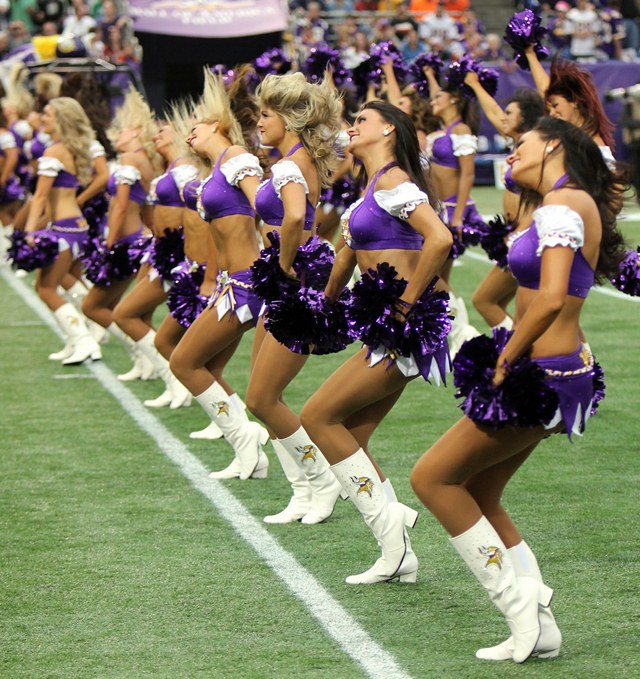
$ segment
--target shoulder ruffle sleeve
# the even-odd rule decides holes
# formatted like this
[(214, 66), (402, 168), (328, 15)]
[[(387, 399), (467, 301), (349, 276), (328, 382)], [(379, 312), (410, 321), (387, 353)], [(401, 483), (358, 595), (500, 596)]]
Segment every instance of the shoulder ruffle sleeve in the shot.
[(379, 190), (374, 193), (374, 197), (378, 205), (391, 215), (406, 221), (412, 212), (422, 203), (429, 203), (428, 195), (412, 182), (405, 182), (390, 190)]
[(282, 187), (291, 182), (298, 183), (304, 187), (305, 193), (309, 194), (309, 187), (298, 165), (294, 162), (290, 160), (283, 160), (273, 165), (271, 169), (272, 173), (272, 183), (279, 198), (281, 199), (281, 191)]
[(131, 165), (122, 165), (117, 168), (113, 174), (116, 185), (132, 185), (141, 180), (141, 174), (138, 168)]
[(470, 134), (460, 134), (462, 135), (451, 134), (451, 140), (454, 156), (458, 157), (466, 155), (472, 155), (476, 153), (478, 149), (478, 137)]
[(237, 187), (240, 181), (248, 176), (255, 176), (261, 179), (263, 175), (263, 171), (260, 165), (259, 160), (255, 155), (248, 153), (242, 153), (232, 158), (225, 162), (220, 166), (220, 170), (229, 184)]
[(58, 158), (43, 156), (38, 159), (38, 167), (37, 174), (40, 176), (53, 177), (55, 178), (64, 168), (63, 163)]
[(540, 256), (545, 247), (570, 247), (576, 252), (584, 243), (584, 224), (580, 215), (575, 211), (567, 206), (561, 205), (546, 205), (534, 211), (533, 215), (538, 235), (539, 242), (536, 254)]

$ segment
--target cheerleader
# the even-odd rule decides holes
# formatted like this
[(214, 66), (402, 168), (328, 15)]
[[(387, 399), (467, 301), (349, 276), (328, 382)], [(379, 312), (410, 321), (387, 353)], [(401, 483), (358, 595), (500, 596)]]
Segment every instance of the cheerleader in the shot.
[[(200, 184), (197, 190), (197, 205), (199, 216), (209, 224), (215, 247), (218, 270), (217, 287), (206, 308), (193, 322), (171, 355), (170, 366), (173, 373), (192, 394), (208, 416), (217, 424), (234, 451), (234, 460), (225, 468), (209, 475), (216, 479), (258, 479), (267, 477), (268, 460), (262, 448), (267, 439), (266, 432), (258, 423), (249, 421), (242, 400), (222, 375), (224, 368), (236, 349), (243, 334), (254, 327), (259, 320), (262, 304), (252, 289), (249, 267), (259, 255), (253, 204), (262, 171), (258, 158), (246, 150), (241, 127), (231, 109), (230, 98), (236, 95), (232, 92), (228, 97), (221, 78), (207, 69), (201, 106), (202, 114), (186, 140), (194, 153), (210, 162), (213, 167), (211, 175)], [(244, 98), (250, 111), (256, 106)]]
[[(342, 215), (343, 235), (347, 246), (339, 250), (325, 293), (329, 300), (336, 300), (357, 264), (363, 273), (362, 283), (370, 285), (371, 295), (383, 296), (385, 286), (407, 286), (393, 300), (394, 307), (389, 322), (410, 325), (420, 306), (431, 295), (430, 284), (445, 262), (452, 243), (452, 236), (433, 209), (435, 197), (422, 172), (418, 139), (411, 119), (396, 107), (385, 102), (373, 101), (364, 105), (350, 131), (349, 153), (362, 162), (367, 185), (361, 198)], [(349, 584), (371, 584), (395, 580), (415, 582), (418, 564), (404, 527), (412, 526), (418, 516), (415, 511), (398, 502), (390, 482), (370, 455), (368, 442), (377, 427), (399, 398), (406, 385), (418, 375), (438, 383), (444, 380), (448, 362), (446, 335), (449, 328), (445, 293), (439, 293), (442, 325), (434, 329), (440, 341), (422, 356), (417, 347), (401, 354), (395, 344), (381, 339), (377, 346), (366, 346), (339, 368), (308, 401), (301, 414), (303, 425), (330, 463), (332, 471), (361, 514), (382, 548), (382, 555), (369, 570), (345, 579)], [(375, 298), (364, 299), (357, 304), (362, 310), (374, 304)], [(386, 285), (379, 284), (384, 276)]]
[(175, 378), (169, 369), (168, 360), (181, 335), (181, 326), (168, 315), (157, 334), (150, 322), (154, 310), (165, 302), (173, 281), (173, 269), (185, 261), (185, 253), (193, 262), (202, 263), (207, 259), (207, 241), (197, 236), (203, 230), (197, 225), (193, 230), (186, 218), (190, 211), (185, 208), (184, 195), (185, 184), (198, 178), (199, 170), (189, 157), (188, 147), (181, 142), (173, 120), (169, 119), (161, 125), (153, 139), (156, 151), (165, 161), (166, 171), (152, 181), (148, 201), (153, 207), (153, 229), (155, 236), (149, 263), (138, 278), (135, 287), (114, 309), (114, 319), (118, 327), (134, 344), (134, 366), (130, 372), (119, 377), (123, 381), (148, 377), (145, 373), (145, 361), (164, 380), (165, 390), (159, 397), (143, 402), (149, 407), (169, 407), (173, 409), (190, 404), (190, 394)]
[[(108, 179), (107, 188), (110, 195), (105, 246), (109, 251), (117, 244), (126, 248), (136, 245), (147, 232), (143, 219), (143, 211), (151, 181), (157, 173), (159, 158), (153, 144), (153, 137), (157, 130), (150, 109), (137, 91), (130, 89), (121, 108), (117, 112), (110, 131), (116, 151), (120, 154), (118, 165)], [(113, 310), (129, 286), (133, 277), (132, 267), (127, 267), (120, 273), (109, 272), (105, 280), (99, 280), (91, 289), (82, 303), (83, 313), (118, 338), (122, 339), (113, 318)]]
[(533, 654), (546, 658), (558, 656), (562, 637), (549, 607), (552, 590), (544, 584), (536, 558), (500, 502), (506, 484), (543, 438), (554, 432), (580, 435), (603, 390), (593, 357), (580, 341), (580, 318), (585, 299), (594, 283), (613, 273), (624, 254), (624, 242), (614, 223), (620, 207), (616, 179), (607, 167), (598, 148), (582, 130), (564, 121), (546, 117), (520, 138), (509, 160), (513, 179), (524, 188), (540, 193), (542, 204), (533, 214), (533, 224), (516, 238), (509, 252), (509, 266), (518, 283), (515, 330), (511, 336), (504, 330), (497, 331), (493, 342), (486, 338), (471, 340), (454, 363), (454, 382), (467, 397), (463, 405), (466, 415), (438, 440), (416, 464), (410, 480), (417, 495), (450, 534), (451, 542), (507, 620), (512, 637), (498, 646), (477, 651), (477, 658), (523, 662)]
[[(464, 82), (472, 89), (488, 119), (502, 136), (516, 143), (521, 136), (532, 128), (543, 113), (543, 102), (536, 92), (528, 88), (520, 88), (507, 100), (504, 111), (495, 100), (483, 87), (476, 72), (468, 70)], [(500, 261), (494, 266), (475, 291), (472, 298), (472, 303), (490, 327), (504, 327), (510, 330), (513, 325), (511, 317), (507, 314), (506, 307), (514, 297), (517, 287), (515, 280), (506, 267), (506, 246), (500, 249)], [(505, 177), (505, 190), (503, 198), (503, 210), (505, 226), (511, 229), (511, 234), (507, 237), (510, 242), (517, 231), (528, 227), (531, 220), (531, 210), (519, 211), (520, 189), (513, 183), (509, 170)], [(484, 244), (483, 238), (480, 245)], [(493, 253), (488, 253), (491, 258)]]
[(10, 132), (4, 112), (0, 111), (0, 222), (4, 225), (12, 224), (21, 200), (25, 199), (25, 193), (15, 174), (19, 158), (19, 152), (14, 135)]
[(77, 102), (70, 98), (62, 97), (52, 100), (45, 108), (42, 115), (43, 130), (51, 137), (53, 143), (46, 149), (38, 162), (38, 179), (26, 224), (25, 231), (29, 234), (36, 230), (44, 213), (48, 209), (52, 220), (48, 230), (50, 236), (57, 239), (59, 251), (53, 262), (40, 269), (36, 282), (36, 288), (40, 297), (52, 311), (66, 338), (70, 339), (69, 350), (62, 360), (63, 365), (79, 364), (88, 359), (97, 360), (101, 358), (100, 348), (88, 331), (85, 321), (75, 307), (59, 295), (57, 288), (80, 255), (88, 239), (88, 226), (77, 202), (77, 188), (89, 179), (91, 171), (90, 143), (95, 137), (85, 113)]
[(552, 62), (550, 74), (545, 71), (537, 56), (534, 45), (530, 45), (524, 52), (538, 92), (544, 99), (550, 116), (566, 121), (578, 127), (591, 137), (598, 146), (606, 162), (613, 168), (616, 164), (613, 154), (614, 142), (613, 135), (614, 125), (607, 117), (590, 73), (584, 71), (575, 63), (558, 58)]
[[(426, 154), (435, 191), (442, 204), (441, 217), (452, 232), (454, 243), (451, 255), (440, 274), (448, 284), (454, 259), (463, 253), (468, 243), (469, 234), (479, 234), (487, 228), (470, 196), (475, 177), (475, 156), (477, 149), (478, 112), (474, 101), (464, 96), (460, 90), (449, 87), (440, 88), (430, 68), (426, 68), (431, 86), (431, 103), (433, 114), (440, 118), (445, 129), (428, 135), (426, 143)], [(464, 301), (450, 292), (452, 307), (457, 315), (449, 339), (453, 356), (465, 340), (478, 334), (477, 330), (470, 325)]]
[[(326, 81), (319, 85), (309, 84), (301, 73), (280, 76), (268, 75), (261, 84), (257, 92), (260, 115), (258, 129), (262, 145), (277, 148), (283, 158), (272, 166), (270, 179), (262, 183), (256, 196), (256, 208), (265, 225), (265, 235), (279, 241), (279, 269), (284, 277), (297, 278), (293, 265), (301, 244), (311, 249), (320, 248), (318, 239), (313, 240), (315, 207), (321, 191), (337, 161), (335, 139), (340, 129), (340, 104), (331, 85)], [(283, 392), (303, 367), (308, 357), (291, 351), (267, 332), (262, 321), (256, 329), (252, 358), (252, 371), (246, 397), (249, 409), (269, 428), (274, 447), (293, 492), (290, 502), (281, 512), (264, 518), (267, 523), (286, 523), (300, 521), (305, 524), (320, 523), (329, 517), (341, 492), (341, 486), (332, 475), (326, 461), (301, 425), (299, 417), (288, 407), (283, 398)]]

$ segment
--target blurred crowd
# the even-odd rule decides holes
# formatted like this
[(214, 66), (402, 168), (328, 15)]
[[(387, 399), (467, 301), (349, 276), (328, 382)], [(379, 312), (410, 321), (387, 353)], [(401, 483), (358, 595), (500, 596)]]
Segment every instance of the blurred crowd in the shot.
[(0, 60), (21, 46), (31, 42), (35, 36), (53, 36), (62, 35), (73, 36), (76, 42), (76, 48), (71, 56), (77, 56), (77, 51), (84, 51), (86, 56), (105, 59), (115, 63), (138, 63), (141, 57), (140, 48), (134, 34), (131, 18), (127, 15), (125, 3), (113, 0), (0, 0)]
[[(289, 4), (292, 14), (292, 41), (298, 62), (304, 61), (313, 47), (319, 44), (331, 45), (339, 50), (346, 67), (353, 68), (369, 56), (369, 44), (387, 41), (394, 43), (409, 63), (424, 52), (437, 51), (446, 60), (455, 60), (465, 55), (510, 68), (510, 49), (505, 51), (501, 34), (487, 33), (468, 0), (290, 0)], [(640, 0), (583, 0), (548, 2), (526, 1), (514, 3), (517, 10), (527, 8), (540, 14), (549, 31), (547, 41), (552, 52), (584, 62), (605, 61), (610, 59), (637, 60), (640, 47)]]

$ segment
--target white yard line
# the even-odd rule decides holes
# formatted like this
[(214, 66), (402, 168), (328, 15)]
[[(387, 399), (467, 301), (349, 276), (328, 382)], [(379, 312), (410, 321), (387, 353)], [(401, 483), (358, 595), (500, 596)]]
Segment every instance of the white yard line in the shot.
[[(246, 541), (317, 621), (324, 630), (371, 679), (412, 679), (400, 666), (392, 655), (374, 641), (360, 625), (320, 583), (255, 519), (226, 487), (217, 481), (208, 478), (209, 471), (189, 450), (187, 446), (166, 429), (116, 377), (104, 363), (98, 362), (85, 365), (103, 386), (118, 402), (126, 414), (132, 418), (141, 430), (155, 442), (159, 450), (177, 466), (183, 475), (216, 509), (234, 529), (242, 539)], [(4, 267), (0, 267), (0, 275), (19, 297), (59, 336), (60, 332), (50, 312), (31, 289)]]

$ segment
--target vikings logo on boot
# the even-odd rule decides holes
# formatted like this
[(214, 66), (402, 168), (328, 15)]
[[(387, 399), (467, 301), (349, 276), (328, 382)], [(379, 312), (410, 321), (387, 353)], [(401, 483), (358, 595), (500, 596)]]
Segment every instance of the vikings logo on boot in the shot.
[(501, 549), (499, 547), (492, 546), (488, 547), (479, 547), (478, 549), (481, 555), (487, 559), (484, 568), (486, 568), (492, 564), (497, 566), (501, 570), (502, 566), (503, 556)]
[(220, 401), (216, 402), (212, 402), (211, 405), (217, 409), (217, 415), (225, 414), (225, 415), (229, 416), (229, 403), (226, 401)]
[(312, 444), (307, 444), (303, 446), (296, 446), (296, 450), (301, 454), (301, 461), (310, 460), (314, 462), (316, 461), (317, 453), (317, 448)]
[(367, 493), (371, 499), (372, 496), (373, 486), (374, 485), (371, 479), (367, 477), (361, 477), (351, 476), (350, 479), (354, 485), (358, 486), (357, 494), (363, 493)]

